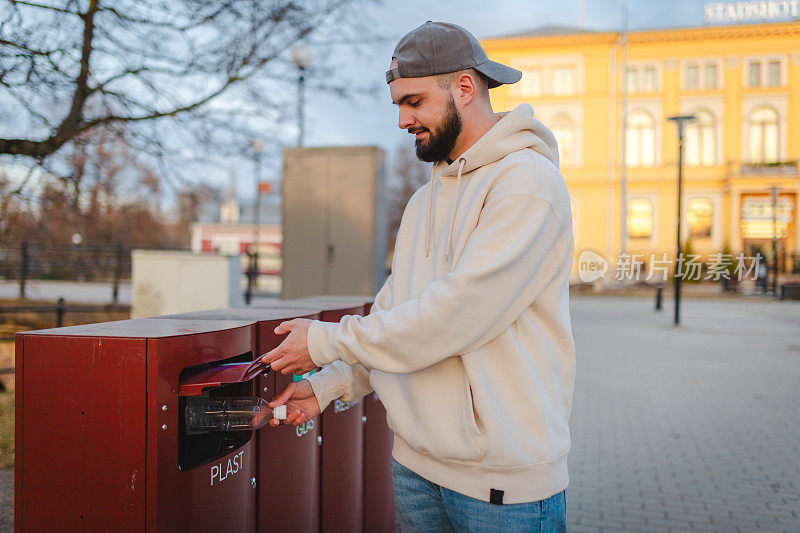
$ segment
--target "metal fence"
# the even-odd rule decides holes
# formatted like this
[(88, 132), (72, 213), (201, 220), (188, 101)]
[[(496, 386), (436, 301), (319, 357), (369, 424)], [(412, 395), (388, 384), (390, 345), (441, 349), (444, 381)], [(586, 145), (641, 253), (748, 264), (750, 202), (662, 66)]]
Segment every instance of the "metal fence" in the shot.
[(6, 279), (15, 279), (19, 281), (19, 298), (25, 298), (26, 281), (33, 279), (95, 281), (109, 281), (113, 286), (112, 300), (115, 305), (118, 301), (120, 279), (131, 279), (131, 250), (119, 244), (113, 246), (103, 245), (61, 245), (23, 241), (19, 243), (0, 245), (0, 276)]
[[(25, 306), (0, 306), (0, 323), (4, 322), (8, 317), (13, 317), (20, 314), (35, 314), (54, 319), (54, 323), (55, 327), (62, 327), (65, 322), (66, 313), (73, 314), (98, 313), (101, 312), (128, 312), (130, 307), (123, 305), (67, 305), (63, 297), (58, 299), (55, 304), (48, 304)], [(14, 341), (14, 335), (8, 336), (0, 336), (0, 341)]]

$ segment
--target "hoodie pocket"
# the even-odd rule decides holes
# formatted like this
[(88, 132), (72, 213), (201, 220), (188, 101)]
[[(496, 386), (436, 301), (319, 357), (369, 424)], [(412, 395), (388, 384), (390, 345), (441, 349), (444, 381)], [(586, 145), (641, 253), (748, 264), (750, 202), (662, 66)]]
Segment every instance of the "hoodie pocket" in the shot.
[(453, 357), (420, 371), (408, 374), (391, 374), (375, 371), (372, 381), (373, 387), (382, 400), (387, 412), (387, 421), (393, 432), (413, 450), (441, 461), (477, 462), (481, 459), (484, 437), (480, 431), (476, 419), (471, 390), (460, 357)]
[(466, 401), (465, 399), (466, 408), (466, 428), (468, 432), (472, 437), (479, 451), (478, 460), (482, 459), (484, 455), (485, 436), (478, 426), (471, 384), (470, 383), (466, 373), (463, 377), (465, 387)]

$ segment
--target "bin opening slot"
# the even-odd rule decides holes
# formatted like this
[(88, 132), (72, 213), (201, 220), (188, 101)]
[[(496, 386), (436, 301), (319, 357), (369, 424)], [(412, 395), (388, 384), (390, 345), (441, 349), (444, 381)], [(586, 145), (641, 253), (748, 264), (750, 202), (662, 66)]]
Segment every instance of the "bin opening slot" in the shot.
[(245, 382), (253, 379), (260, 374), (269, 372), (270, 366), (259, 359), (251, 362), (238, 362), (218, 364), (190, 372), (185, 378), (182, 371), (179, 396), (201, 396), (206, 389), (216, 388), (229, 384)]
[(179, 377), (179, 406), (180, 428), (178, 436), (178, 467), (184, 471), (212, 462), (244, 446), (253, 437), (253, 431), (232, 429), (217, 431), (188, 431), (186, 413), (187, 401), (196, 398), (232, 398), (253, 397), (255, 392), (253, 377), (270, 369), (260, 364), (260, 360), (252, 362), (253, 352), (247, 352), (238, 356), (184, 368)]

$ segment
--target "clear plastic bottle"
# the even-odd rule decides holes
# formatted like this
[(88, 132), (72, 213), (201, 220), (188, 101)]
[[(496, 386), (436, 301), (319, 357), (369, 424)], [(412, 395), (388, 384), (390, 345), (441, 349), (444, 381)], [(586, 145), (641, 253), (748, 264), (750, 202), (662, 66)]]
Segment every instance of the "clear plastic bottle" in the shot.
[(217, 398), (199, 397), (189, 397), (187, 401), (185, 411), (186, 431), (223, 431), (254, 430), (266, 425), (273, 418), (280, 420), (286, 419), (286, 405), (270, 408), (268, 402), (262, 398), (250, 397)]

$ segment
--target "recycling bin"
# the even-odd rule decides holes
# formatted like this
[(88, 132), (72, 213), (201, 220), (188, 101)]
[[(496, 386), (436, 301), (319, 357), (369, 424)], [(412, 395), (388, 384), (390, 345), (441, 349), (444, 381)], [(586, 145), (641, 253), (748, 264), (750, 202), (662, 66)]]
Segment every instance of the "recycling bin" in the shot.
[[(364, 398), (364, 415), (366, 419), (364, 434), (364, 532), (390, 533), (394, 531), (394, 506), (390, 464), (393, 441), (393, 435), (388, 426), (385, 409), (377, 394), (373, 392)], [(373, 302), (368, 300), (364, 305), (365, 315), (371, 314)]]
[(211, 398), (253, 396), (253, 378), (230, 370), (249, 366), (256, 356), (256, 329), (252, 321), (138, 319), (26, 332), (16, 335), (16, 429), (15, 530), (20, 531), (68, 530), (123, 531), (255, 531), (256, 498), (256, 452), (254, 431), (187, 432), (184, 411), (188, 397), (202, 395)]
[[(390, 467), (390, 462), (393, 436), (386, 419), (386, 412), (376, 393), (372, 392), (363, 399), (363, 419), (364, 423), (363, 438), (363, 530), (370, 533), (377, 532), (394, 532), (394, 506)], [(346, 296), (321, 296), (290, 300), (295, 305), (301, 303), (319, 305), (326, 309), (335, 309), (340, 306), (364, 304), (364, 315), (370, 314), (373, 303), (371, 299)], [(330, 315), (325, 315), (325, 319), (337, 321), (345, 314), (359, 314), (343, 309)]]
[[(297, 532), (318, 531), (320, 519), (320, 417), (318, 416), (298, 426), (281, 424), (278, 428), (266, 427), (256, 432), (256, 436), (257, 522), (259, 531), (276, 531)], [(178, 318), (201, 320), (244, 320), (254, 322), (257, 332), (256, 338), (257, 354), (262, 355), (280, 344), (287, 335), (276, 335), (273, 330), (282, 322), (294, 318), (320, 319), (319, 308), (310, 305), (296, 306), (285, 304), (278, 308), (230, 308), (170, 315), (161, 318), (171, 319)], [(300, 380), (302, 376), (284, 375), (277, 372), (270, 372), (259, 378), (257, 394), (266, 400), (271, 400), (293, 381)]]
[(371, 533), (394, 532), (394, 505), (390, 466), (391, 453), (393, 442), (393, 435), (388, 426), (385, 409), (377, 394), (373, 392), (364, 398), (364, 410), (366, 421), (364, 428), (363, 460), (364, 470), (364, 531)]
[[(346, 402), (336, 399), (323, 413), (321, 417), (322, 448), (321, 453), (321, 532), (350, 532), (363, 531), (364, 509), (364, 477), (363, 450), (364, 418), (363, 401)], [(365, 299), (342, 297), (315, 297), (291, 300), (292, 304), (303, 303), (322, 306), (321, 320), (329, 322), (339, 322), (344, 315), (363, 315)]]

